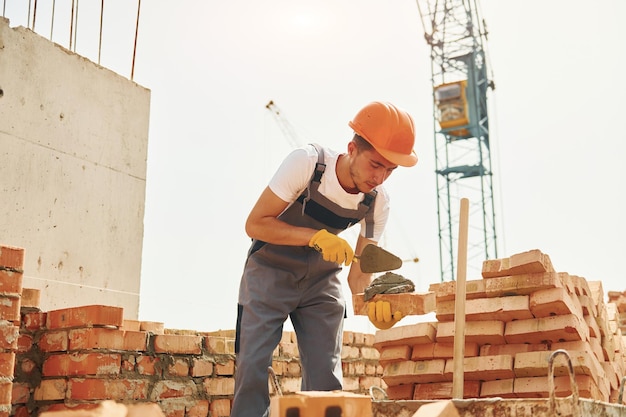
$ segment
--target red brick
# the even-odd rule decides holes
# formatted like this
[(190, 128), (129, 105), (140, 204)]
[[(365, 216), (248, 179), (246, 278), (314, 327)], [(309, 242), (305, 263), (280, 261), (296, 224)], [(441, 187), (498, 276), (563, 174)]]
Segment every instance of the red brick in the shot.
[(4, 245), (0, 245), (0, 268), (4, 268), (17, 270), (22, 271), (24, 264), (24, 249), (22, 248)]
[(142, 355), (137, 357), (136, 362), (137, 372), (141, 375), (160, 375), (161, 373), (160, 360), (155, 357)]
[(37, 289), (27, 288), (23, 288), (21, 294), (21, 308), (39, 308), (40, 306), (41, 290)]
[(210, 336), (205, 337), (205, 345), (209, 353), (214, 354), (228, 354), (227, 347), (227, 339), (224, 337)]
[(536, 273), (555, 272), (548, 254), (544, 254), (539, 250), (535, 249), (523, 253), (515, 254), (508, 258), (504, 258), (491, 260), (484, 260), (482, 268), (482, 274), (483, 278), (487, 278)]
[[(490, 356), (465, 357), (463, 363), (464, 379), (469, 381), (472, 380), (477, 381), (484, 380), (509, 379), (515, 377), (513, 355), (492, 355)], [(451, 359), (446, 362), (444, 375), (448, 375), (451, 381), (454, 369), (454, 361)]]
[(26, 353), (30, 351), (33, 345), (33, 338), (31, 335), (25, 334), (20, 334), (18, 340), (17, 352), (20, 353)]
[(22, 315), (21, 323), (24, 328), (28, 330), (33, 331), (44, 329), (47, 318), (47, 312), (30, 312)]
[[(435, 292), (436, 303), (439, 303), (443, 301), (450, 301), (455, 299), (456, 295), (456, 281), (447, 281), (443, 282), (430, 284), (429, 290)], [(486, 281), (483, 279), (478, 280), (470, 280), (466, 281), (466, 299), (486, 298), (485, 285)]]
[(234, 394), (234, 378), (208, 378), (203, 381), (203, 384), (207, 394), (211, 396), (217, 396), (222, 395), (226, 396)]
[(155, 383), (150, 395), (150, 401), (157, 401), (170, 398), (190, 397), (194, 397), (198, 395), (196, 384), (191, 380), (160, 380)]
[(74, 329), (69, 331), (69, 350), (102, 349), (124, 350), (124, 331), (116, 329), (97, 327), (94, 328), (88, 328)]
[(231, 359), (223, 363), (219, 363), (219, 362), (215, 364), (216, 374), (222, 376), (230, 376), (234, 375), (235, 367), (235, 365), (234, 360)]
[(555, 316), (535, 319), (521, 320), (510, 322), (506, 324), (505, 337), (507, 343), (542, 343), (547, 341), (552, 342), (580, 340), (586, 341), (589, 340), (589, 328), (584, 320), (575, 315), (565, 315), (563, 316)]
[(413, 398), (415, 384), (403, 384), (401, 385), (391, 386), (387, 388), (386, 392), (389, 400), (412, 400)]
[(121, 361), (121, 354), (87, 353), (72, 353), (70, 354), (58, 354), (49, 356), (43, 363), (42, 371), (43, 377), (54, 376), (64, 376), (103, 375), (115, 375), (120, 373)]
[(128, 351), (143, 352), (147, 351), (148, 345), (148, 341), (149, 333), (144, 331), (124, 331), (124, 345), (123, 350)]
[(50, 329), (76, 327), (107, 326), (113, 326), (120, 327), (123, 323), (123, 308), (103, 305), (90, 305), (50, 311), (48, 312), (46, 325)]
[(514, 380), (512, 377), (511, 379), (497, 380), (487, 381), (483, 381), (481, 385), (480, 396), (483, 397), (494, 397), (509, 398), (513, 398), (517, 396), (514, 392)]
[(231, 412), (231, 401), (227, 399), (218, 399), (214, 400), (210, 402), (211, 417), (229, 417)]
[[(383, 364), (411, 359), (411, 354), (412, 350), (410, 346), (406, 345), (400, 345), (396, 346), (388, 346), (381, 348), (379, 362)], [(430, 350), (430, 358), (432, 358), (432, 346)], [(429, 346), (427, 343), (420, 346)]]
[(12, 324), (8, 322), (0, 322), (0, 350), (11, 350), (15, 351), (18, 347), (19, 331), (19, 327)]
[(0, 294), (0, 320), (4, 320), (14, 322), (20, 322), (20, 298), (19, 294)]
[(0, 268), (0, 293), (13, 293), (18, 294), (22, 293), (23, 277), (23, 272), (13, 271)]
[(155, 352), (159, 353), (182, 354), (201, 354), (201, 349), (203, 337), (201, 336), (179, 335), (171, 335), (158, 335), (154, 336), (154, 344)]
[(0, 405), (10, 405), (11, 403), (12, 386), (12, 382), (4, 380), (0, 380)]
[[(487, 321), (467, 321), (465, 327), (465, 342), (471, 342), (481, 344), (505, 344), (504, 336), (505, 326), (505, 322), (494, 320)], [(437, 342), (450, 343), (454, 343), (455, 322), (444, 322), (437, 325), (437, 334), (436, 338)], [(509, 322), (516, 323), (519, 321)]]
[(414, 361), (406, 361), (393, 363), (383, 366), (383, 379), (388, 386), (403, 384), (423, 383), (434, 382), (442, 382), (446, 380), (444, 376), (445, 363), (445, 359), (434, 359), (436, 360)]
[(38, 343), (39, 349), (44, 352), (68, 351), (69, 344), (68, 331), (64, 330), (59, 330), (55, 331), (50, 331), (43, 333)]
[(209, 414), (209, 400), (197, 400), (194, 404), (187, 406), (186, 411), (186, 417), (207, 417)]
[(164, 323), (158, 322), (141, 321), (139, 330), (149, 332), (153, 334), (164, 334)]
[(392, 312), (400, 311), (403, 317), (411, 315), (423, 315), (435, 311), (436, 303), (436, 297), (434, 292), (426, 293), (377, 294), (371, 300), (365, 301), (363, 294), (354, 294), (352, 298), (354, 314), (368, 316), (368, 306), (370, 302), (382, 301), (386, 301), (390, 303)]
[(180, 377), (185, 377), (189, 375), (189, 365), (187, 361), (183, 359), (179, 358), (175, 358), (172, 364), (170, 364), (168, 368), (168, 372), (169, 376)]
[(384, 346), (397, 345), (401, 344), (412, 345), (423, 343), (431, 343), (435, 341), (437, 323), (422, 322), (411, 325), (403, 326), (395, 326), (389, 329), (377, 331), (375, 335), (374, 347), (378, 349), (382, 348)]
[(15, 353), (11, 352), (0, 352), (0, 377), (7, 378), (11, 380), (14, 374), (15, 360)]
[[(412, 400), (437, 400), (452, 399), (452, 389), (453, 383), (448, 381), (444, 381), (442, 382), (435, 382), (429, 383), (417, 384), (416, 383)], [(480, 388), (480, 381), (475, 381), (465, 380), (463, 386), (463, 398), (474, 398), (478, 397)]]
[(204, 359), (194, 358), (192, 366), (191, 375), (193, 377), (198, 377), (211, 376), (213, 372), (213, 362), (209, 360)]
[(64, 379), (47, 379), (41, 381), (39, 385), (35, 389), (33, 397), (34, 397), (35, 401), (48, 401), (61, 400), (65, 399), (66, 394), (67, 390), (67, 381)]
[(31, 417), (31, 415), (27, 407), (25, 406), (16, 406), (18, 407), (14, 407), (11, 417)]
[(18, 404), (25, 404), (29, 401), (30, 397), (30, 387), (28, 383), (17, 382), (13, 382), (12, 391), (12, 397), (11, 401), (13, 405)]
[(143, 400), (147, 399), (149, 385), (149, 381), (144, 379), (105, 379), (95, 378), (91, 379), (73, 378), (69, 380), (68, 389), (68, 399), (75, 400), (94, 400), (115, 399), (119, 401), (136, 400)]

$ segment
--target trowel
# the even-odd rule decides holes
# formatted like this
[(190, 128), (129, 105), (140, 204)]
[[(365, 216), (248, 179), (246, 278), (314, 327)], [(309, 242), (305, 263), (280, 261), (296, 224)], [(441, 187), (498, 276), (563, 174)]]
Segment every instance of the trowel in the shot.
[(374, 244), (367, 244), (359, 256), (355, 256), (354, 260), (359, 263), (363, 273), (374, 273), (395, 270), (401, 267), (403, 262), (399, 257)]

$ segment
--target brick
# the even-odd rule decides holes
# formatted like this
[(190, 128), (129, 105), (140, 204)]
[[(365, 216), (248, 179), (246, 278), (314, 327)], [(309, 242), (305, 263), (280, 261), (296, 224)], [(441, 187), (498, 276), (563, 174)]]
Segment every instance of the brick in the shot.
[(18, 347), (19, 331), (19, 327), (9, 322), (5, 321), (0, 321), (0, 350), (11, 350), (15, 351)]
[[(516, 320), (533, 318), (529, 305), (529, 295), (516, 296), (468, 299), (465, 303), (465, 317), (466, 321), (478, 321), (497, 320), (505, 322)], [(455, 299), (450, 301), (442, 301), (437, 303), (436, 314), (437, 319), (441, 322), (446, 321), (453, 321), (455, 316), (456, 303)]]
[(193, 377), (202, 377), (211, 376), (213, 373), (213, 361), (203, 358), (194, 358), (192, 362), (191, 375)]
[(12, 383), (9, 381), (4, 380), (0, 380), (0, 405), (9, 405), (9, 407), (11, 403), (12, 387)]
[(543, 273), (527, 274), (486, 279), (485, 282), (485, 292), (487, 297), (511, 296), (516, 295), (529, 295), (534, 292), (542, 289), (555, 288), (563, 288), (563, 277), (566, 273), (547, 272), (549, 273)]
[(482, 382), (480, 390), (480, 397), (490, 397), (513, 398), (517, 396), (514, 392), (514, 378), (508, 378), (510, 379), (496, 380), (486, 381)]
[[(553, 352), (528, 352), (517, 354), (515, 358), (515, 377), (547, 376), (549, 368), (549, 358)], [(596, 358), (590, 353), (579, 351), (569, 352), (575, 374), (591, 376), (597, 384), (599, 378), (602, 377), (604, 372)], [(567, 362), (563, 355), (557, 355), (554, 360), (554, 376), (569, 375)]]
[(17, 247), (4, 245), (0, 245), (0, 268), (4, 269), (8, 269), (20, 271), (23, 271), (24, 261), (24, 249)]
[[(447, 281), (438, 283), (430, 284), (429, 289), (430, 291), (435, 293), (436, 302), (437, 304), (443, 301), (450, 301), (455, 299), (456, 295), (456, 281)], [(470, 280), (466, 281), (466, 299), (470, 299), (483, 298), (487, 296), (485, 289), (485, 280)]]
[(480, 347), (479, 355), (482, 356), (507, 354), (515, 356), (517, 353), (533, 351), (547, 351), (549, 346), (545, 343), (538, 343), (534, 344), (526, 343), (516, 343), (514, 344), (484, 345)]
[(140, 331), (144, 331), (149, 332), (153, 334), (160, 335), (164, 334), (164, 323), (159, 322), (141, 321), (140, 324)]
[(584, 320), (574, 315), (566, 315), (564, 316), (555, 316), (535, 319), (521, 320), (510, 322), (506, 324), (504, 336), (507, 343), (536, 343), (581, 340), (585, 341), (589, 340), (589, 329)]
[(355, 315), (368, 315), (368, 306), (369, 302), (384, 301), (388, 301), (391, 305), (391, 312), (401, 311), (403, 317), (414, 315), (423, 315), (435, 311), (436, 303), (435, 293), (431, 292), (421, 294), (417, 293), (385, 294), (378, 294), (368, 301), (364, 301), (363, 294), (353, 294), (353, 307)]
[(144, 352), (148, 350), (148, 343), (149, 333), (142, 331), (125, 331), (124, 334), (123, 346), (123, 350), (128, 351), (140, 352)]
[(20, 404), (25, 404), (29, 402), (30, 396), (30, 388), (29, 383), (17, 382), (13, 382), (12, 387), (11, 402), (13, 405)]
[(0, 352), (0, 378), (6, 378), (12, 380), (14, 374), (15, 360), (15, 353), (11, 352)]
[(191, 397), (192, 398), (198, 395), (194, 381), (190, 380), (160, 380), (155, 383), (153, 388), (150, 393), (149, 401), (158, 401), (171, 398)]
[(154, 336), (154, 346), (155, 352), (160, 353), (183, 354), (200, 354), (203, 338), (202, 336), (174, 335), (158, 335)]
[(48, 311), (46, 327), (50, 329), (55, 329), (75, 327), (110, 326), (121, 327), (123, 322), (123, 308), (103, 305), (88, 305), (84, 306)]
[(24, 328), (31, 331), (35, 331), (44, 329), (47, 318), (47, 312), (30, 312), (22, 314), (21, 323)]
[(45, 359), (42, 368), (42, 373), (44, 377), (53, 376), (71, 376), (98, 375), (116, 375), (120, 373), (121, 361), (121, 354), (87, 353), (72, 353), (70, 354), (59, 354), (51, 355)]
[[(383, 364), (383, 365), (388, 363), (393, 362), (403, 361), (411, 359), (411, 347), (407, 345), (397, 345), (395, 346), (389, 346), (381, 348), (380, 352), (379, 363)], [(432, 347), (431, 350), (431, 354), (429, 358), (430, 360), (432, 357)]]
[(27, 334), (21, 333), (18, 338), (17, 351), (19, 353), (26, 353), (30, 351), (33, 345), (33, 338), (31, 335)]
[(235, 353), (233, 352), (229, 352), (227, 348), (227, 337), (211, 336), (207, 336), (205, 339), (204, 344), (208, 351), (208, 353), (215, 354), (222, 354)]
[[(434, 359), (441, 358), (445, 359), (454, 357), (454, 343), (448, 343), (436, 342), (434, 345), (433, 355)], [(464, 356), (469, 357), (478, 356), (479, 351), (479, 347), (478, 343), (474, 342), (466, 342), (464, 348)]]
[(578, 295), (578, 299), (582, 309), (584, 315), (588, 315), (594, 317), (596, 317), (598, 313), (597, 312), (597, 307), (593, 302), (591, 296), (583, 295)]
[(23, 291), (22, 287), (23, 283), (23, 272), (9, 270), (0, 268), (0, 293), (12, 293), (19, 294)]
[[(208, 378), (210, 379), (205, 379), (203, 383), (206, 393), (211, 396), (221, 396), (219, 395), (228, 396), (234, 394), (234, 378)], [(281, 386), (283, 381), (288, 380), (284, 378), (281, 382)], [(282, 391), (286, 392), (289, 390), (284, 390)], [(298, 389), (299, 389), (299, 382), (298, 385)]]
[(21, 292), (21, 308), (40, 309), (41, 290), (37, 289), (27, 288), (23, 288)]
[(135, 320), (123, 319), (122, 329), (128, 331), (141, 331), (141, 323), (139, 320)]
[(375, 348), (379, 349), (385, 346), (394, 345), (413, 345), (423, 343), (431, 343), (435, 341), (436, 329), (437, 323), (423, 322), (411, 325), (403, 326), (395, 326), (389, 329), (376, 331), (374, 345)]
[(168, 367), (167, 376), (178, 377), (185, 377), (189, 375), (190, 367), (187, 361), (181, 358), (174, 358), (173, 362)]
[[(492, 355), (486, 356), (467, 357), (463, 359), (464, 379), (477, 381), (484, 380), (507, 379), (516, 377), (513, 370), (513, 356), (509, 355)], [(454, 370), (454, 360), (451, 359), (446, 361), (444, 376), (447, 375), (450, 380), (452, 379)]]
[(120, 350), (124, 349), (124, 331), (110, 328), (93, 327), (68, 330), (69, 342), (69, 350), (111, 349)]
[[(414, 390), (413, 400), (443, 400), (452, 398), (453, 382), (447, 381), (442, 382), (434, 382), (430, 383), (416, 384)], [(479, 396), (481, 383), (477, 381), (464, 380), (463, 387), (463, 396), (465, 399), (470, 398), (476, 398)]]
[(68, 351), (69, 345), (69, 338), (67, 330), (58, 330), (54, 331), (48, 331), (43, 333), (38, 343), (39, 349), (44, 352)]
[(88, 379), (78, 378), (70, 378), (68, 385), (68, 393), (67, 398), (73, 400), (101, 400), (114, 398), (119, 401), (138, 400), (146, 400), (149, 386), (149, 381), (145, 379), (110, 379), (92, 378)]
[[(209, 404), (210, 404), (208, 400), (198, 400), (186, 405), (185, 408), (185, 417), (205, 417), (209, 416)], [(137, 414), (137, 417), (144, 417), (142, 416)]]
[[(151, 403), (153, 404), (131, 404), (125, 405), (127, 412), (126, 417), (165, 417), (165, 415), (161, 409), (158, 404)], [(190, 414), (186, 417), (196, 417), (192, 414)]]
[(217, 399), (211, 401), (210, 405), (211, 417), (229, 417), (231, 413), (231, 401), (228, 399)]
[(483, 261), (482, 272), (483, 278), (490, 278), (534, 273), (555, 272), (548, 254), (544, 254), (539, 250), (535, 249), (526, 252), (515, 254), (508, 258), (505, 258)]
[(234, 360), (230, 359), (222, 363), (218, 362), (215, 365), (215, 370), (217, 375), (222, 376), (230, 376), (234, 375), (235, 371), (235, 364)]
[(530, 296), (530, 310), (535, 318), (547, 317), (551, 316), (560, 315), (575, 314), (582, 318), (583, 312), (577, 297), (570, 295), (565, 288), (550, 288), (535, 291)]
[(4, 320), (12, 322), (20, 322), (20, 315), (21, 299), (19, 294), (0, 294), (0, 320)]
[(388, 386), (403, 384), (417, 383), (440, 382), (445, 380), (444, 374), (445, 360), (440, 359), (435, 360), (419, 361), (407, 361), (391, 363), (383, 366), (383, 379)]
[(161, 370), (160, 359), (156, 357), (150, 356), (141, 355), (136, 358), (136, 364), (137, 372), (141, 375), (161, 375)]
[(64, 379), (46, 379), (41, 381), (34, 391), (33, 397), (35, 401), (50, 401), (61, 400), (65, 399), (66, 395), (67, 387), (67, 381)]
[(415, 387), (415, 384), (403, 384), (401, 385), (389, 386), (386, 391), (389, 400), (412, 400)]
[[(514, 392), (518, 398), (530, 398), (535, 397), (544, 398), (548, 398), (549, 394), (548, 378), (544, 377), (524, 377), (520, 378), (516, 378), (514, 382)], [(578, 389), (580, 398), (599, 399), (602, 395), (591, 377), (584, 375), (576, 375), (575, 379)], [(570, 376), (559, 376), (554, 378), (555, 395), (558, 397), (566, 397), (572, 394), (570, 384)]]
[[(474, 342), (480, 345), (485, 344), (505, 344), (504, 334), (505, 322), (491, 320), (489, 321), (467, 321), (465, 327), (465, 342)], [(437, 330), (436, 341), (444, 343), (454, 343), (455, 322), (444, 322), (438, 324)]]

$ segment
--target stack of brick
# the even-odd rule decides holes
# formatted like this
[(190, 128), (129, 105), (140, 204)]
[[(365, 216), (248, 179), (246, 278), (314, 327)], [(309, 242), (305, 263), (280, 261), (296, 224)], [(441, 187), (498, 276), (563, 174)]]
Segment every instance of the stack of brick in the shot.
[(10, 415), (12, 397), (15, 361), (18, 345), (20, 322), (20, 312), (24, 256), (24, 249), (7, 246), (0, 246), (0, 417), (6, 417)]
[(618, 316), (618, 320), (617, 324), (620, 329), (622, 333), (626, 335), (626, 291), (621, 292), (613, 291), (608, 291), (608, 301), (616, 306)]
[[(489, 397), (545, 397), (549, 396), (548, 373), (548, 359), (553, 351), (564, 348), (570, 355), (579, 392), (582, 397), (605, 401), (615, 401), (618, 395), (620, 378), (625, 374), (626, 344), (617, 324), (614, 304), (604, 302), (602, 285), (571, 274), (555, 272), (548, 256), (537, 249), (501, 259), (484, 261), (482, 279), (466, 281), (466, 322), (464, 334), (464, 398)], [(376, 333), (374, 345), (379, 351), (388, 395), (391, 399), (447, 399), (452, 397), (454, 329), (456, 283), (452, 281), (430, 285), (436, 297), (436, 321), (398, 327)], [(563, 354), (555, 357), (555, 395), (567, 395), (570, 391), (568, 369)]]

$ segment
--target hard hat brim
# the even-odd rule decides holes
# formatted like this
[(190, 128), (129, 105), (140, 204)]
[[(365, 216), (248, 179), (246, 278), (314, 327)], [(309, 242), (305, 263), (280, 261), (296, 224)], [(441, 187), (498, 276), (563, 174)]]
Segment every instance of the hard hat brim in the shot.
[(386, 159), (390, 162), (397, 165), (405, 167), (411, 167), (416, 165), (418, 161), (418, 158), (414, 150), (409, 155), (405, 154), (382, 149), (377, 149), (377, 147), (372, 145), (377, 152)]

